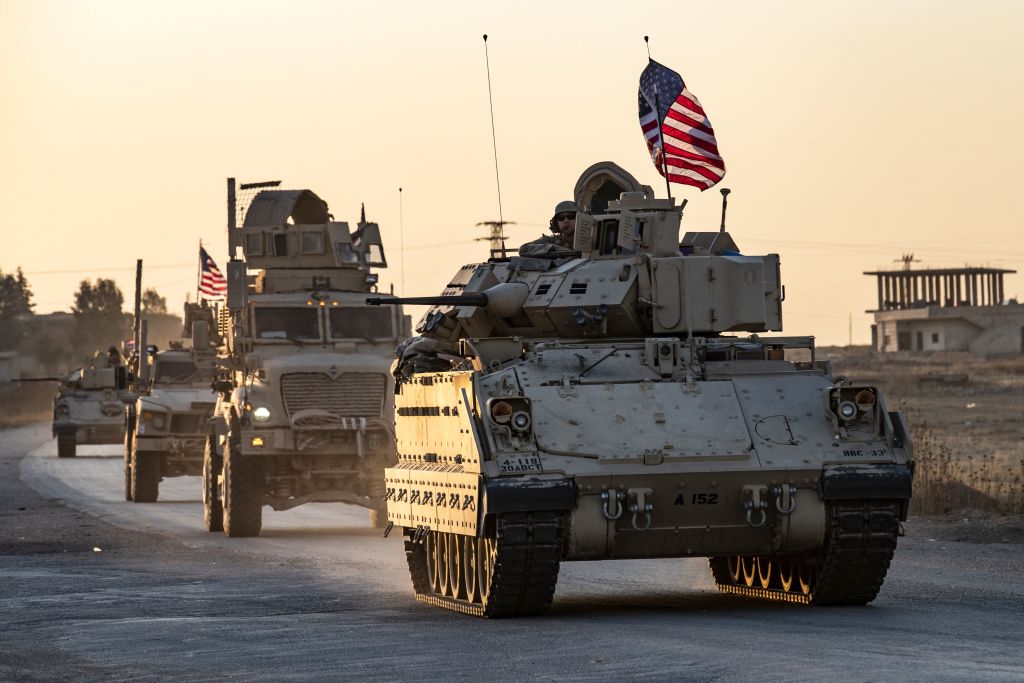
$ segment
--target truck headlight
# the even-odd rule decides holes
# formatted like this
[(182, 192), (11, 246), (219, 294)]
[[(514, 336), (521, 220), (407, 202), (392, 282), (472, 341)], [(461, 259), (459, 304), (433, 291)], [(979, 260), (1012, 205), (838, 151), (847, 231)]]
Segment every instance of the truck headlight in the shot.
[(265, 406), (257, 406), (253, 411), (253, 419), (257, 422), (265, 422), (271, 419), (271, 412), (269, 408)]
[(838, 406), (838, 413), (841, 419), (849, 421), (856, 417), (858, 411), (857, 407), (853, 402), (845, 401)]
[(154, 429), (161, 430), (166, 426), (166, 418), (164, 414), (151, 411), (144, 411), (142, 414), (142, 419), (144, 423), (151, 425)]

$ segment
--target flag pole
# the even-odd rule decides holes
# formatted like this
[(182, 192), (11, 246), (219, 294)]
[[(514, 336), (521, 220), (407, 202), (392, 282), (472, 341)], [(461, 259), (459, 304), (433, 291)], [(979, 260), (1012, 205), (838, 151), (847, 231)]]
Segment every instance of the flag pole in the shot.
[(202, 274), (202, 253), (203, 247), (202, 240), (200, 237), (199, 242), (199, 251), (197, 263), (196, 301), (197, 305), (201, 300), (201, 294), (200, 290)]
[(663, 174), (665, 178), (668, 197), (669, 201), (673, 200), (668, 173), (667, 162), (667, 154), (665, 148), (662, 126), (662, 122), (659, 97), (657, 85), (655, 84), (654, 88), (656, 108), (656, 115), (658, 119), (658, 129), (662, 162)]
[(404, 218), (403, 195), (403, 190), (400, 186), (398, 189), (399, 198), (400, 220), (400, 242), (401, 264), (400, 276), (401, 288), (401, 295), (406, 296), (405, 281), (405, 258), (406, 256), (404, 244)]
[[(662, 170), (665, 178), (667, 194), (670, 201), (673, 199), (668, 175), (667, 162), (667, 154), (665, 148), (662, 127), (662, 122), (657, 84), (655, 83), (654, 88), (656, 109), (655, 114), (658, 121), (658, 128), (660, 147), (662, 159)], [(653, 62), (650, 51), (649, 40), (649, 36), (645, 35), (644, 40), (648, 55), (649, 63)]]

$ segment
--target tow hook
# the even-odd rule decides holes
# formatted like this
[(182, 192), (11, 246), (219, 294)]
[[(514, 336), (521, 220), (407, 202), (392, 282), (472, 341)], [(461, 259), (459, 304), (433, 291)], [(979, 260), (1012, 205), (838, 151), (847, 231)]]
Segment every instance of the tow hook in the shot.
[[(749, 525), (754, 528), (759, 528), (764, 526), (767, 520), (768, 496), (768, 489), (762, 486), (747, 486), (742, 489), (741, 500), (742, 506), (746, 513), (746, 520)], [(754, 517), (755, 509), (759, 515), (755, 523)]]
[(797, 491), (796, 487), (790, 484), (773, 486), (772, 491), (776, 511), (783, 515), (789, 515), (795, 510), (796, 504), (796, 495)]
[[(652, 489), (646, 488), (640, 489), (628, 489), (627, 496), (628, 509), (632, 514), (631, 523), (633, 528), (637, 531), (645, 531), (650, 529), (652, 523), (653, 501), (653, 493)], [(637, 523), (640, 517), (644, 520), (643, 525)]]
[(602, 511), (605, 518), (612, 521), (620, 519), (624, 511), (622, 504), (626, 497), (625, 493), (621, 491), (615, 491), (611, 492), (607, 490), (601, 492), (601, 499), (603, 502)]

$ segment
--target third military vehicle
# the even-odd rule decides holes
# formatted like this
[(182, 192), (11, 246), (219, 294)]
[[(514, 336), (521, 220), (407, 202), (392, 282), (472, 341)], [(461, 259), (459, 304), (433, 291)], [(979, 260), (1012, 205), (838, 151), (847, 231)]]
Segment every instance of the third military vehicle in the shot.
[(276, 182), (240, 186), (242, 192), (259, 190), (248, 203), (241, 226), (236, 225), (236, 186), (229, 180), (229, 248), (233, 255), (237, 244), (244, 250), (244, 258), (227, 262), (227, 300), (213, 330), (201, 321), (194, 326), (194, 347), (198, 352), (211, 342), (219, 345), (221, 373), (214, 386), (221, 392), (214, 413), (214, 432), (207, 441), (203, 475), (204, 516), (208, 530), (222, 530), (229, 536), (256, 536), (261, 530), (263, 504), (282, 511), (307, 502), (344, 502), (369, 508), (373, 523), (384, 523), (384, 468), (396, 461), (393, 421), (393, 383), (388, 371), (395, 345), (408, 334), (408, 321), (399, 310), (369, 309), (363, 304), (367, 294), (376, 291), (377, 275), (372, 269), (387, 266), (378, 225), (363, 218), (352, 230), (347, 223), (334, 221), (325, 202), (310, 190), (280, 190)]
[(126, 383), (126, 372), (116, 351), (112, 350), (108, 354), (96, 353), (91, 364), (68, 374), (60, 384), (57, 396), (54, 400), (52, 431), (57, 440), (59, 457), (75, 457), (78, 444), (118, 444), (123, 438), (123, 407), (122, 398)]
[(147, 385), (137, 398), (126, 410), (124, 475), (126, 500), (137, 502), (155, 502), (159, 494), (159, 483), (163, 478), (186, 475), (201, 475), (207, 428), (206, 424), (217, 398), (212, 389), (212, 362), (198, 363), (191, 351), (173, 342), (171, 348), (155, 353), (148, 371)]
[(813, 337), (759, 336), (781, 328), (782, 287), (778, 255), (743, 255), (723, 224), (721, 231), (680, 233), (681, 207), (654, 194), (617, 165), (605, 162), (587, 169), (576, 186), (577, 220), (573, 249), (536, 258), (514, 256), (462, 267), (439, 297), (368, 300), (372, 304), (401, 302), (432, 305), (413, 340), (401, 348), (396, 423), (400, 463), (387, 470), (388, 518), (404, 530), (406, 554), (417, 599), (469, 614), (492, 617), (527, 615), (546, 611), (554, 592), (560, 562), (567, 560), (709, 557), (713, 577), (722, 591), (753, 597), (822, 605), (866, 604), (877, 595), (889, 565), (911, 493), (912, 444), (902, 415), (888, 410), (880, 390), (833, 374), (828, 363), (815, 358)]

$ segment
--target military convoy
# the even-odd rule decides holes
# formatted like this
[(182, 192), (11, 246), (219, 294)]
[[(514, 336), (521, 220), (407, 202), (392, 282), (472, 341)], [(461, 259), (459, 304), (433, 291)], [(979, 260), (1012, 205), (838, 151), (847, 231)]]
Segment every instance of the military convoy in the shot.
[(61, 381), (53, 405), (52, 435), (57, 439), (58, 457), (64, 458), (75, 457), (78, 444), (116, 444), (122, 440), (122, 429), (123, 395), (126, 373), (119, 357), (97, 352), (90, 365), (71, 372)]
[(173, 343), (171, 348), (156, 353), (141, 392), (125, 409), (124, 487), (126, 500), (137, 502), (154, 502), (158, 499), (160, 482), (163, 478), (187, 475), (201, 476), (206, 438), (206, 424), (216, 402), (216, 395), (212, 390), (212, 362), (197, 362), (191, 351)]
[(405, 534), (405, 554), (418, 600), (485, 618), (538, 614), (549, 608), (562, 560), (707, 557), (720, 590), (746, 596), (817, 605), (859, 605), (872, 601), (884, 580), (911, 494), (912, 452), (909, 431), (901, 414), (888, 410), (880, 390), (833, 374), (829, 363), (815, 358), (813, 337), (759, 336), (782, 329), (783, 288), (778, 255), (743, 255), (723, 224), (721, 231), (679, 234), (682, 207), (653, 193), (616, 165), (605, 161), (586, 170), (575, 187), (578, 214), (572, 250), (535, 257), (511, 256), (463, 266), (438, 298), (371, 297), (367, 304), (430, 304), (416, 338), (401, 347), (396, 415), (399, 463), (386, 470), (387, 517)]
[[(214, 412), (212, 433), (206, 440), (203, 467), (204, 520), (208, 531), (222, 530), (229, 536), (256, 536), (261, 530), (263, 504), (282, 511), (309, 502), (344, 502), (369, 508), (372, 524), (384, 523), (384, 467), (397, 462), (393, 423), (393, 383), (388, 373), (395, 344), (409, 334), (409, 323), (400, 310), (370, 309), (363, 304), (367, 294), (376, 291), (377, 275), (372, 269), (387, 267), (378, 224), (361, 219), (353, 231), (347, 223), (334, 221), (325, 202), (310, 190), (280, 190), (275, 183), (236, 186), (228, 180), (229, 252), (234, 257), (239, 246), (245, 257), (227, 262), (227, 299), (214, 320), (193, 323), (193, 346), (196, 351), (217, 347), (219, 372), (214, 384), (219, 393)], [(241, 227), (236, 220), (238, 190), (258, 190), (246, 207)]]

